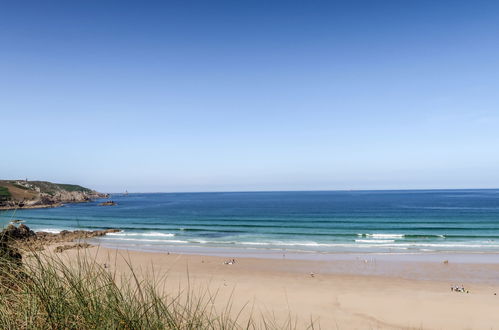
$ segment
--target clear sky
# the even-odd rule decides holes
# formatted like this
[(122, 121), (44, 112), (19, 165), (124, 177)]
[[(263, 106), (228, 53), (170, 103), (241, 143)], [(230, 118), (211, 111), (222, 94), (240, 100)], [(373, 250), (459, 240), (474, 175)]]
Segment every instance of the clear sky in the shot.
[(1, 178), (26, 178), (81, 184), (103, 191), (202, 191), (437, 188), (499, 188), (499, 1), (233, 1), (84, 1), (3, 1), (0, 5), (0, 131), (2, 137), (0, 167)]

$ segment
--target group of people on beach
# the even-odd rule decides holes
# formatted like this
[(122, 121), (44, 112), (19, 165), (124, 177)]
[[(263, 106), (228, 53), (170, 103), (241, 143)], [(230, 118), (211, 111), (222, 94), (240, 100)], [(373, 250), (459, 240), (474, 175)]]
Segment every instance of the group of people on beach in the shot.
[(451, 287), (451, 291), (455, 292), (468, 293), (469, 293), (469, 290), (466, 290), (463, 285), (459, 286), (460, 285), (452, 285)]
[(234, 259), (230, 259), (232, 260), (228, 260), (224, 261), (224, 264), (227, 265), (231, 265), (236, 263), (236, 260)]

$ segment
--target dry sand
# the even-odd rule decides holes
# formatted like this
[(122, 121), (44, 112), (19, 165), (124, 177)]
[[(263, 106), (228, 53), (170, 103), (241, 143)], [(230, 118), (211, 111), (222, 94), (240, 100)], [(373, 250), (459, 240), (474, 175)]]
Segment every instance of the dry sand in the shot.
[[(304, 329), (311, 319), (323, 329), (499, 329), (499, 295), (494, 295), (499, 289), (499, 267), (494, 264), (451, 264), (415, 262), (399, 263), (397, 275), (363, 275), (334, 273), (335, 265), (346, 270), (349, 262), (355, 271), (363, 261), (324, 261), (282, 260), (247, 258), (238, 258), (233, 265), (223, 264), (228, 258), (208, 256), (141, 252), (93, 247), (85, 250), (69, 250), (59, 254), (65, 258), (75, 259), (77, 254), (89, 254), (100, 263), (109, 265), (109, 270), (121, 273), (129, 272), (127, 261), (133, 265), (135, 271), (145, 277), (154, 270), (156, 279), (161, 275), (168, 276), (162, 284), (167, 292), (176, 294), (180, 288), (185, 289), (189, 286), (192, 290), (200, 292), (207, 289), (211, 292), (217, 292), (216, 309), (223, 310), (230, 296), (233, 305), (231, 310), (234, 315), (245, 306), (240, 320), (246, 319), (251, 312), (254, 317), (274, 315), (277, 321), (283, 324), (291, 318), (296, 324), (296, 329)], [(470, 293), (451, 292), (451, 284), (463, 284)], [(476, 283), (473, 279), (473, 274), (483, 274), (485, 268), (487, 283)], [(393, 267), (390, 263), (377, 263), (376, 268)], [(448, 281), (451, 275), (460, 279), (464, 283)], [(417, 274), (425, 274), (425, 279), (416, 279)], [(496, 273), (497, 282), (491, 281)]]

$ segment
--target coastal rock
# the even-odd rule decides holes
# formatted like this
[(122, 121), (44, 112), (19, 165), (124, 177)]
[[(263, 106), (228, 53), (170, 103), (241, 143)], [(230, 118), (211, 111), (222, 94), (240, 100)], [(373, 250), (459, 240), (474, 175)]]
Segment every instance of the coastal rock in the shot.
[(33, 232), (27, 225), (22, 224), (17, 227), (11, 223), (7, 228), (0, 232), (0, 243), (4, 243), (14, 247), (26, 250), (40, 250), (44, 248), (44, 246), (63, 242), (71, 242), (80, 239), (86, 239), (103, 236), (109, 233), (119, 232), (121, 230), (115, 229), (110, 229), (91, 231), (80, 230), (72, 231), (63, 230), (59, 233), (39, 232)]
[(23, 240), (36, 236), (36, 234), (31, 230), (26, 225), (22, 224), (17, 227), (13, 224), (9, 224), (6, 229), (0, 232), (0, 241), (7, 242), (7, 241), (16, 240)]
[(68, 245), (57, 246), (54, 251), (57, 253), (60, 253), (70, 249), (82, 249), (91, 247), (93, 245), (91, 245), (87, 243), (80, 243), (76, 244)]
[(108, 229), (104, 230), (89, 231), (81, 230), (69, 231), (65, 230), (58, 233), (40, 232), (36, 232), (36, 240), (40, 241), (44, 241), (46, 243), (66, 242), (71, 241), (78, 239), (86, 239), (96, 237), (103, 236), (109, 233), (119, 232), (121, 230), (115, 229)]
[[(0, 245), (0, 261), (3, 260), (8, 259), (16, 264), (21, 264), (22, 262), (22, 256), (20, 252), (14, 247), (1, 240)], [(0, 272), (2, 271), (1, 266), (4, 262), (0, 262)]]
[(21, 229), (11, 224), (5, 229), (0, 232), (0, 265), (2, 264), (1, 260), (7, 259), (14, 262), (16, 264), (21, 264), (22, 260), (22, 256), (18, 249), (14, 246), (13, 242), (20, 239), (24, 239), (30, 237), (35, 234), (27, 228), (29, 227), (23, 226)]
[(113, 206), (117, 205), (117, 203), (113, 201), (105, 201), (107, 202), (100, 203), (99, 206)]

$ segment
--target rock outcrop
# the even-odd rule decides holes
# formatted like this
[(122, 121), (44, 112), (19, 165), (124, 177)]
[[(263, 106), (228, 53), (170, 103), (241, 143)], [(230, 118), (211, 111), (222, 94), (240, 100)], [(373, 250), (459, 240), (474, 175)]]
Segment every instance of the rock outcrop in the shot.
[(36, 236), (36, 234), (25, 225), (21, 223), (17, 228), (15, 225), (11, 224), (6, 227), (1, 233), (0, 231), (0, 240), (5, 242), (19, 240), (26, 240), (30, 238), (32, 238)]
[[(4, 278), (3, 274), (9, 274), (16, 268), (22, 265), (22, 252), (26, 251), (43, 250), (45, 246), (63, 242), (71, 242), (80, 239), (84, 239), (106, 235), (108, 233), (117, 232), (121, 230), (113, 229), (90, 231), (85, 231), (81, 230), (73, 231), (63, 231), (57, 234), (42, 232), (35, 232), (22, 223), (18, 226), (11, 224), (0, 232), (0, 282)], [(79, 242), (74, 244), (67, 244), (56, 247), (54, 251), (59, 253), (69, 249), (84, 249), (92, 246), (86, 242)], [(11, 278), (9, 275), (5, 278)]]
[(117, 205), (117, 203), (113, 201), (105, 201), (107, 202), (100, 203), (99, 206), (113, 206)]
[(49, 244), (61, 242), (70, 242), (79, 239), (86, 239), (96, 237), (103, 236), (109, 233), (119, 232), (121, 230), (115, 229), (106, 229), (104, 230), (89, 231), (81, 230), (69, 231), (65, 230), (58, 233), (40, 232), (36, 232), (35, 236), (37, 241), (41, 241), (45, 244)]
[(5, 242), (1, 241), (0, 242), (0, 264), (4, 262), (7, 258), (10, 261), (12, 261), (17, 264), (21, 264), (22, 260), (22, 256), (18, 249)]
[(18, 264), (22, 263), (22, 256), (14, 242), (21, 240), (26, 240), (35, 235), (36, 234), (26, 226), (22, 224), (18, 227), (11, 224), (7, 228), (0, 232), (0, 263), (4, 259), (8, 259), (8, 260)]
[[(119, 232), (121, 230), (115, 229), (111, 229), (91, 231), (80, 230), (72, 231), (61, 231), (60, 233), (34, 232), (28, 227), (26, 225), (22, 224), (17, 227), (11, 223), (7, 228), (0, 232), (0, 243), (4, 243), (12, 249), (14, 253), (20, 250), (32, 251), (33, 250), (43, 250), (48, 245), (53, 245), (58, 243), (69, 242), (103, 236), (109, 233)], [(78, 247), (87, 247), (91, 245), (80, 245)]]
[(60, 253), (70, 249), (84, 249), (90, 247), (91, 247), (91, 245), (87, 243), (77, 243), (77, 244), (57, 246), (54, 251), (57, 253)]

